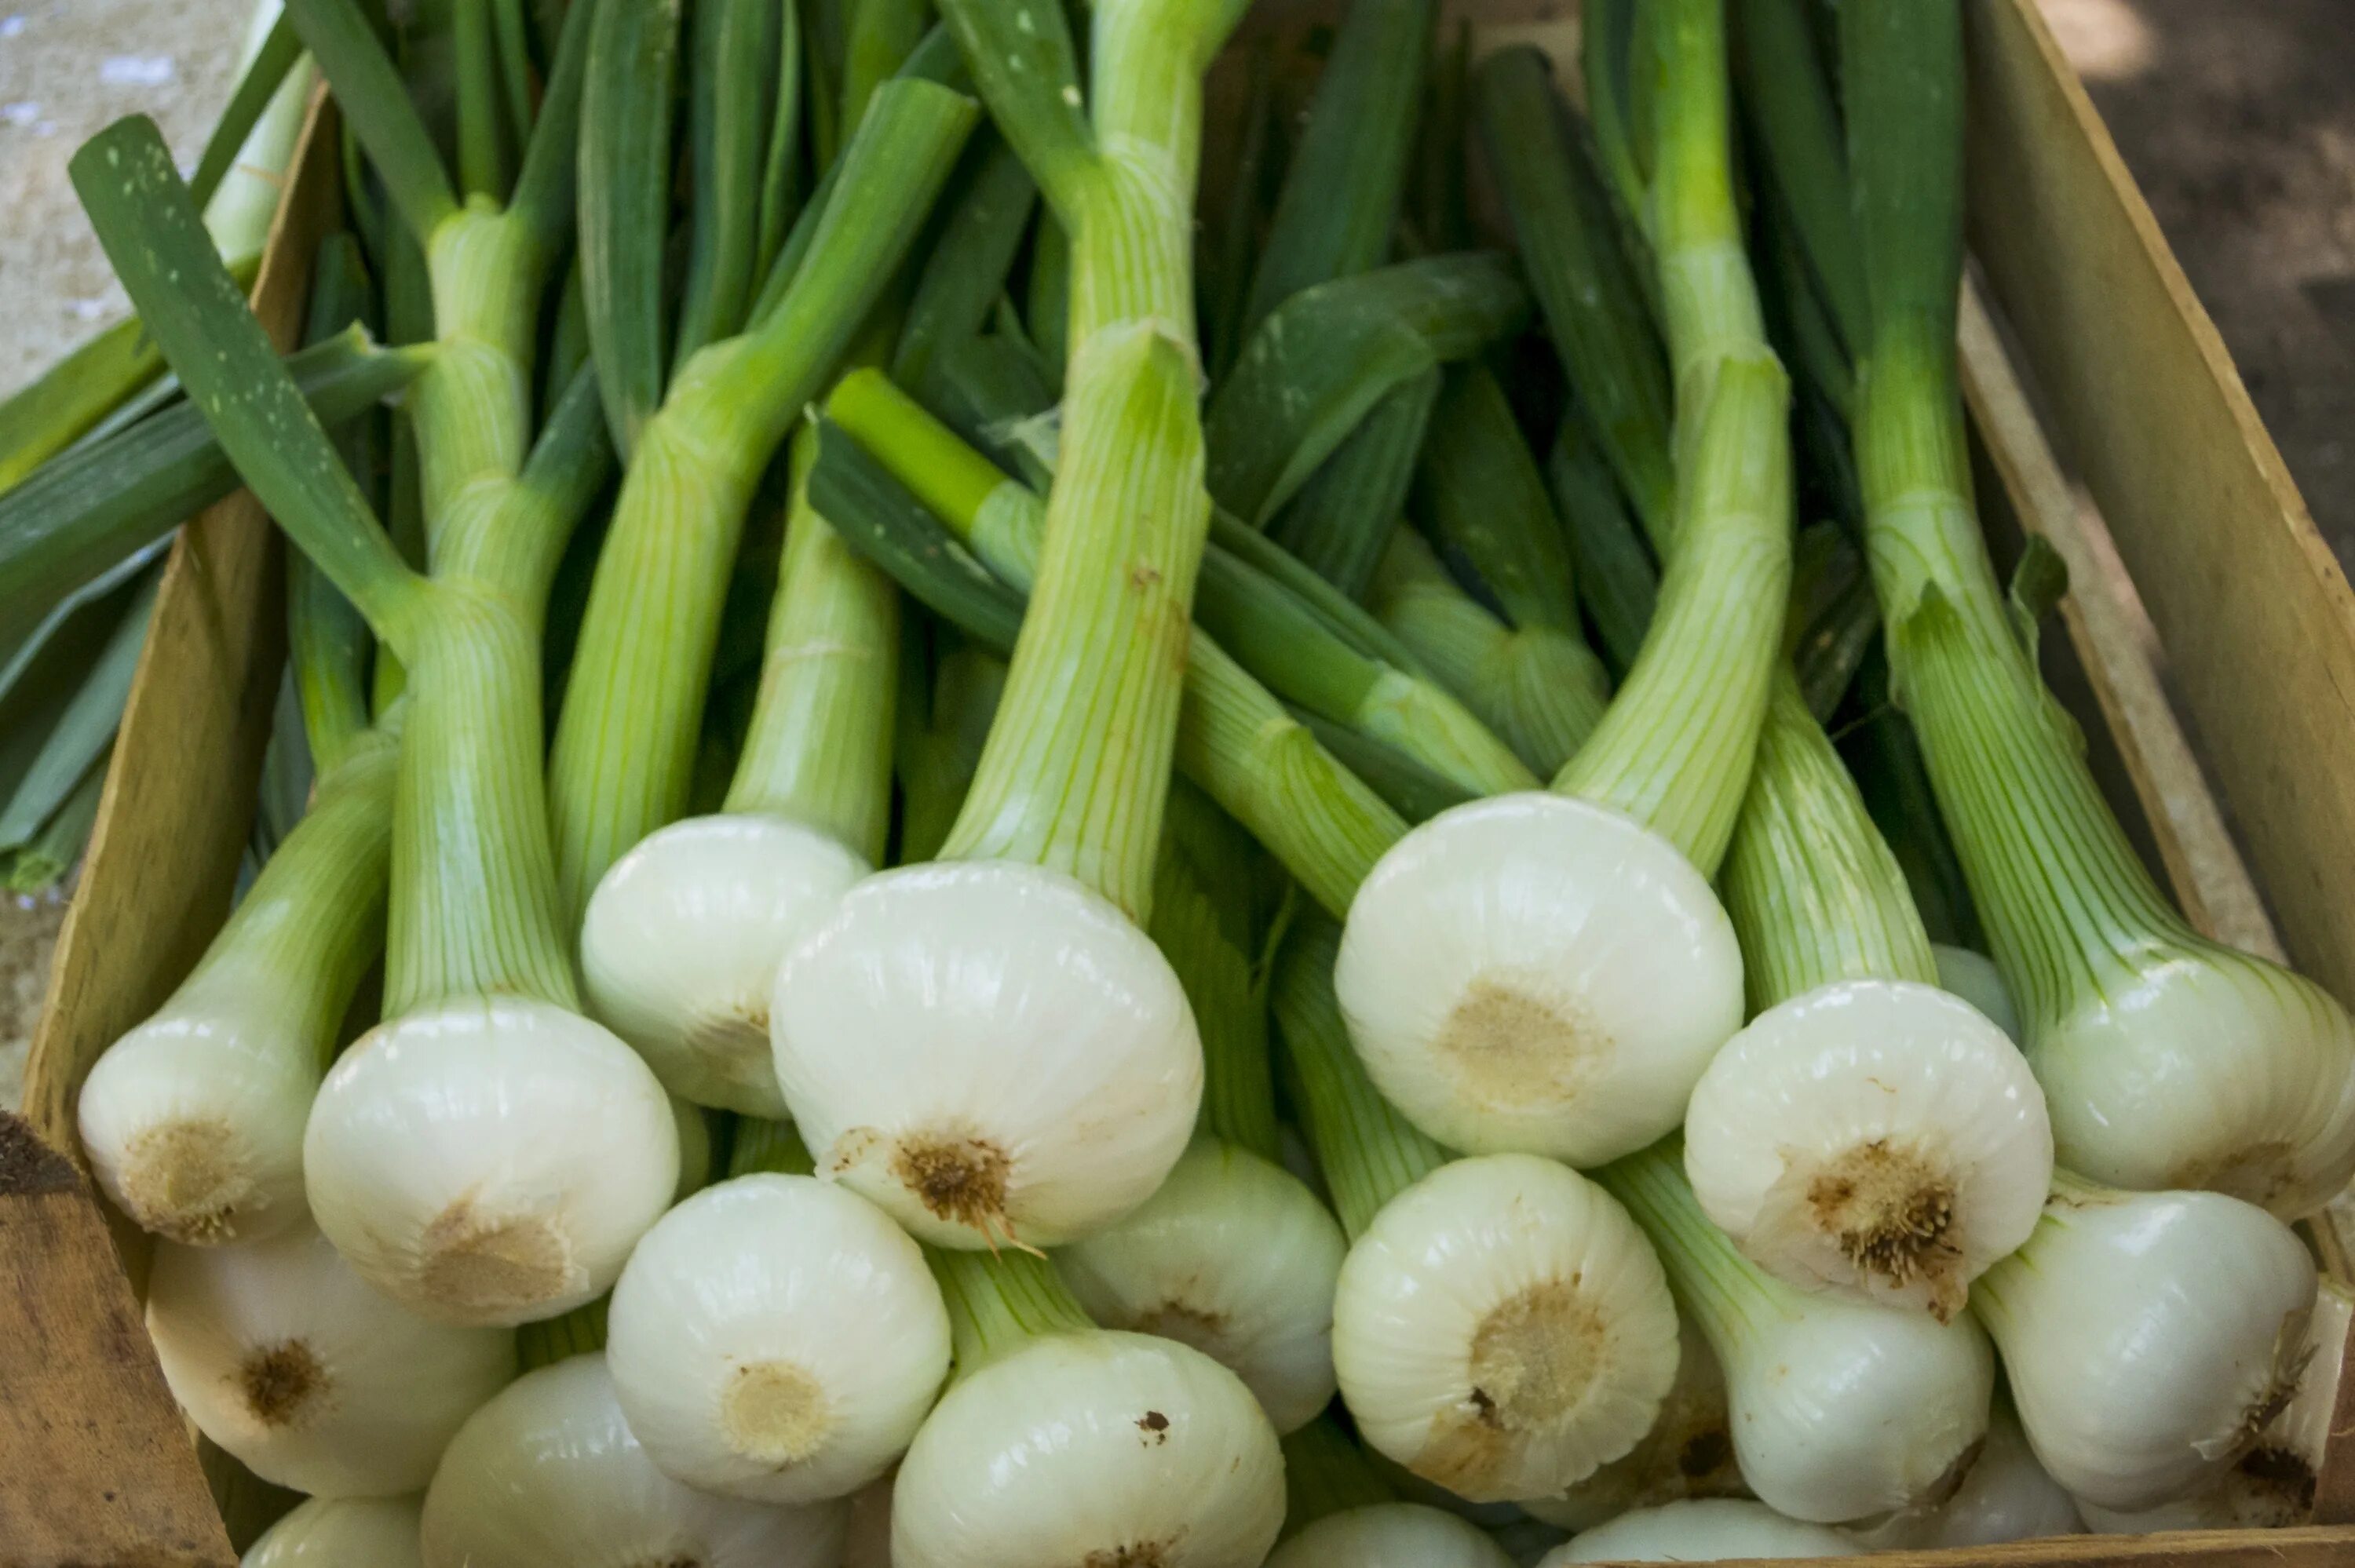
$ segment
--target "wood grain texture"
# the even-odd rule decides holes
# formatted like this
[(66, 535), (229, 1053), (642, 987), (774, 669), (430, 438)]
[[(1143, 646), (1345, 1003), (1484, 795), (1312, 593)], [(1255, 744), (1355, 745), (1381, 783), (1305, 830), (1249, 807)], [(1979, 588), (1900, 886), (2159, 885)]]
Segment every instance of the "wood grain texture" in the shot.
[(2229, 803), (2291, 957), (2343, 998), (2355, 997), (2355, 903), (2344, 858), (2319, 849), (2355, 843), (2355, 795), (2342, 782), (2355, 763), (2355, 597), (2314, 527), (2216, 333), (2182, 275), (2092, 106), (2030, 0), (1973, 0), (1964, 7), (1968, 32), (1970, 238), (1999, 310), (2017, 331), (2027, 367), (2050, 401), (2055, 443), (2091, 493), (2163, 645), (2199, 750)]
[[(191, 521), (173, 546), (115, 747), (80, 888), (60, 936), (42, 1022), (27, 1065), (24, 1118), (0, 1119), (0, 1264), (8, 1316), (0, 1325), (0, 1563), (9, 1568), (145, 1568), (151, 1564), (230, 1565), (236, 1559), (188, 1434), (146, 1340), (133, 1281), (144, 1277), (146, 1240), (106, 1210), (78, 1167), (73, 1098), (98, 1054), (161, 1002), (200, 956), (222, 920), (253, 812), (259, 768), (284, 649), (282, 569), (274, 533), (256, 503), (241, 492)], [(252, 296), (257, 315), (282, 348), (297, 339), (316, 244), (339, 212), (335, 129), (324, 96), (314, 101)]]

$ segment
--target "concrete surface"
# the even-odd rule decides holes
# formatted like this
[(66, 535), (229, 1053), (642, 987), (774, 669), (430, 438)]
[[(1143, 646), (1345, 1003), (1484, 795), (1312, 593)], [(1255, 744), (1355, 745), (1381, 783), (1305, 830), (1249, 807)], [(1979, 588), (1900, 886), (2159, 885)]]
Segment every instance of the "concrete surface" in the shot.
[[(2322, 527), (2344, 560), (2355, 559), (2355, 39), (2347, 0), (2041, 0), (2227, 342)], [(192, 159), (225, 94), (250, 0), (0, 0), (0, 393), (13, 387), (122, 306), (64, 179), (64, 161), (76, 143), (114, 117), (139, 109), (155, 115), (174, 146)], [(59, 910), (51, 903), (0, 908), (0, 1082), (36, 1009)]]

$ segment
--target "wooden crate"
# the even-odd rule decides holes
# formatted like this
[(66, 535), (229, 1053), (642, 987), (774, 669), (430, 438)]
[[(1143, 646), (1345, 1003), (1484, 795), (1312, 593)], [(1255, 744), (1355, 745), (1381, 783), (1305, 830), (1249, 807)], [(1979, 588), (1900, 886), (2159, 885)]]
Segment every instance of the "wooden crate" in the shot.
[[(2066, 640), (2049, 639), (2055, 685), (2079, 712), (2112, 798), (2197, 924), (2232, 941), (2286, 954), (2344, 999), (2355, 997), (2355, 597), (2314, 527), (2223, 349), (2032, 0), (1967, 0), (1971, 239), (1976, 263), (1963, 317), (1963, 368), (1992, 530), (2041, 535), (2072, 567)], [(240, 495), (188, 527), (173, 551), (28, 1070), (25, 1117), (0, 1115), (0, 1568), (223, 1568), (236, 1560), (202, 1465), (146, 1345), (136, 1304), (144, 1244), (93, 1195), (74, 1145), (73, 1097), (96, 1054), (166, 996), (218, 928), (250, 820), (259, 761), (283, 656), (278, 546), (257, 507)], [(2311, 1528), (2067, 1539), (1966, 1551), (1885, 1554), (1888, 1564), (2328, 1568), (2355, 1563), (2355, 1381), (2344, 1386)], [(338, 193), (330, 110), (315, 107), (253, 298), (282, 343), (295, 332), (315, 240), (335, 220)], [(1450, 0), (1489, 39), (1532, 39), (1567, 59), (1575, 37), (1575, 0)], [(1261, 0), (1252, 26), (1295, 21), (1314, 5)], [(2348, 1248), (2327, 1226), (2317, 1247), (2343, 1274)]]

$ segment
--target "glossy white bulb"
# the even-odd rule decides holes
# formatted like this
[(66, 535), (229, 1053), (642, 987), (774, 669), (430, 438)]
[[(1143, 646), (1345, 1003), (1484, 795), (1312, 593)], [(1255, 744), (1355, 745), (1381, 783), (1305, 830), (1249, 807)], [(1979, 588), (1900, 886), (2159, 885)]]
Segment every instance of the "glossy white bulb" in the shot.
[(824, 832), (778, 817), (725, 813), (689, 819), (656, 830), (605, 872), (586, 906), (581, 940), (583, 976), (591, 1012), (641, 1053), (670, 1092), (697, 1102), (775, 1120), (787, 1115), (776, 1080), (768, 1019), (771, 991), (782, 957), (871, 870), (863, 858)]
[(1732, 1559), (1847, 1556), (1862, 1550), (1829, 1528), (1785, 1517), (1761, 1502), (1730, 1499), (1679, 1501), (1630, 1512), (1579, 1535), (1541, 1560), (1539, 1568), (1558, 1568), (1570, 1563), (1626, 1562), (1715, 1562)]
[(1455, 1160), (1391, 1199), (1353, 1246), (1341, 1269), (1334, 1311), (1334, 1355), (1341, 1393), (1367, 1444), (1417, 1474), (1474, 1501), (1500, 1501), (1559, 1491), (1629, 1451), (1651, 1425), (1676, 1375), (1678, 1321), (1661, 1266), (1648, 1241), (1614, 1199), (1569, 1168), (1536, 1156), (1503, 1155)]
[(1064, 1279), (1092, 1318), (1103, 1327), (1159, 1335), (1191, 1345), (1234, 1371), (1252, 1390), (1280, 1434), (1292, 1432), (1322, 1412), (1337, 1389), (1330, 1345), (1334, 1289), (1348, 1245), (1337, 1223), (1307, 1188), (1283, 1169), (1231, 1145), (1206, 1139), (1190, 1149), (1151, 1199), (1119, 1222), (1058, 1252), (1057, 1262)]
[(313, 1498), (301, 1503), (270, 1527), (243, 1554), (240, 1568), (421, 1568), (421, 1498), (411, 1496), (390, 1499), (341, 1499)]
[(1971, 1279), (2025, 1241), (2041, 1216), (2052, 1167), (2052, 1136), (2041, 1090), (2018, 1048), (1970, 1004), (1936, 988), (1903, 981), (1856, 980), (1827, 985), (1764, 1011), (1723, 1048), (1703, 1074), (1687, 1107), (1685, 1168), (1702, 1209), (1759, 1266), (1805, 1289), (1828, 1288), (1947, 1318), (1963, 1308)]
[(1971, 1005), (2017, 1044), (2024, 1038), (2015, 1001), (1993, 960), (1973, 949), (1935, 942), (1931, 947), (1940, 986)]
[(848, 1507), (841, 1501), (792, 1509), (699, 1493), (665, 1476), (648, 1460), (621, 1413), (602, 1355), (590, 1353), (528, 1372), (474, 1415), (453, 1439), (425, 1498), (422, 1525), (425, 1568), (634, 1568), (687, 1563), (698, 1568), (834, 1568), (841, 1553)]
[(297, 1023), (271, 1015), (268, 997), (256, 996), (250, 1009), (162, 1013), (129, 1032), (101, 1055), (85, 1082), (77, 1105), (80, 1138), (94, 1174), (111, 1200), (145, 1231), (185, 1245), (202, 1245), (263, 1239), (282, 1233), (305, 1218), (302, 1156), (304, 1129), (324, 1068), (316, 1042), (301, 1038)]
[(1984, 1446), (1953, 1496), (1940, 1502), (1844, 1529), (1843, 1533), (1870, 1551), (1922, 1550), (1978, 1546), (2083, 1532), (2085, 1527), (2073, 1499), (2042, 1468), (2011, 1410), (1998, 1402), (1991, 1415)]
[(431, 1322), (370, 1289), (308, 1224), (265, 1241), (218, 1248), (158, 1246), (150, 1276), (146, 1321), (166, 1381), (197, 1427), (265, 1480), (326, 1497), (389, 1497), (422, 1489), (452, 1434), (515, 1374), (514, 1336), (505, 1330)]
[(1273, 1542), (1285, 1508), (1282, 1457), (1273, 1428), (1240, 1379), (1206, 1356), (1175, 1341), (1120, 1331), (1096, 1331), (1036, 1339), (956, 1383), (928, 1418), (900, 1467), (893, 1490), (893, 1568), (1035, 1568), (1043, 1563), (1153, 1563), (1158, 1568), (1256, 1568)]
[(947, 1309), (918, 1245), (864, 1198), (806, 1177), (759, 1173), (724, 1181), (676, 1206), (642, 1238), (612, 1294), (606, 1357), (623, 1413), (652, 1461), (673, 1478), (707, 1490), (768, 1502), (802, 1502), (844, 1496), (879, 1476), (906, 1447), (945, 1379), (952, 1350)]
[(554, 1316), (592, 1299), (610, 1287), (634, 1243), (670, 1203), (679, 1171), (678, 1137), (668, 1097), (640, 1058), (602, 1026), (549, 1003), (506, 997), (442, 1001), (377, 1027), (350, 1048), (325, 1077), (304, 1142), (307, 1192), (318, 1224), (368, 1283), (422, 1312), (453, 1322), (512, 1324)]
[(1351, 1039), (1379, 1088), (1424, 1132), (1451, 1149), (1543, 1153), (1585, 1168), (1644, 1148), (1675, 1128), (1700, 1071), (1742, 1022), (1742, 964), (1734, 931), (1708, 881), (1668, 841), (1612, 809), (1551, 794), (1524, 793), (1459, 805), (1414, 828), (1380, 860), (1352, 902), (1334, 980)]
[(1263, 1568), (1511, 1568), (1511, 1559), (1495, 1541), (1475, 1525), (1444, 1510), (1414, 1503), (1392, 1502), (1369, 1505), (1327, 1515), (1293, 1536), (1269, 1556)]
[(2200, 945), (2145, 957), (2135, 968), (2105, 976), (2064, 1019), (2030, 1022), (2030, 1057), (2047, 1092), (2061, 1164), (2099, 1182), (2133, 1190), (2208, 1189), (2247, 1199), (2288, 1220), (2312, 1213), (2342, 1189), (2355, 1171), (2355, 1026), (2337, 1002), (2304, 978), (2230, 950)]
[(1204, 1073), (1194, 1018), (1176, 975), (1156, 947), (1110, 902), (1062, 874), (1005, 862), (932, 863), (883, 873), (855, 887), (780, 967), (770, 1014), (779, 1081), (820, 1171), (877, 1202), (920, 1239), (945, 1247), (1055, 1246), (1076, 1239), (1135, 1209), (1158, 1187), (1191, 1138)]
[(1541, 1521), (1573, 1531), (1589, 1529), (1633, 1510), (1696, 1498), (1747, 1497), (1748, 1492), (1736, 1462), (1724, 1376), (1713, 1351), (1691, 1321), (1680, 1314), (1677, 1376), (1656, 1420), (1635, 1448), (1560, 1493), (1518, 1499), (1521, 1510)]
[(2112, 1510), (2139, 1510), (2188, 1495), (2212, 1481), (2252, 1445), (2292, 1394), (2317, 1290), (2315, 1268), (2304, 1246), (2286, 1227), (2253, 1205), (2211, 1192), (2126, 1192), (2058, 1182), (2044, 1220), (2019, 1252), (1987, 1272), (1974, 1293), (1974, 1308), (1998, 1342), (2022, 1425), (2044, 1468), (2078, 1499)]

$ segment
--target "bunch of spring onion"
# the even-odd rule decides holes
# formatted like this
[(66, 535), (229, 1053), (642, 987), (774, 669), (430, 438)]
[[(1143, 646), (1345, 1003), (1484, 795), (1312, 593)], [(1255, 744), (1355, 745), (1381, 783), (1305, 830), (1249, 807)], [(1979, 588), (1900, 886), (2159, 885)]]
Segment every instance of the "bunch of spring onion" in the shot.
[[(59, 593), (241, 477), (293, 541), (291, 724), (310, 795), (197, 968), (89, 1077), (82, 1134), (109, 1197), (159, 1238), (148, 1316), (169, 1383), (202, 1431), (265, 1479), (310, 1493), (249, 1559), (400, 1563), (1495, 1563), (1759, 1555), (2289, 1518), (2318, 1463), (2345, 1319), (2286, 1226), (2355, 1164), (2344, 1017), (2307, 983), (2202, 943), (2163, 906), (2069, 751), (1970, 517), (1953, 380), (1960, 46), (1954, 0), (1844, 8), (1838, 76), (1805, 0), (1593, 0), (1582, 128), (1535, 51), (1442, 49), (1432, 0), (1354, 0), (1324, 55), (1252, 46), (1231, 117), (1208, 108), (1241, 0), (1098, 0), (1082, 44), (1060, 8), (912, 0), (460, 0), (421, 30), (383, 38), (352, 0), (293, 0), (262, 61), (308, 48), (345, 109), (356, 231), (325, 251), (307, 349), (282, 357), (261, 337), (151, 127), (117, 125), (77, 158), (76, 179), (183, 401), (64, 455), (27, 486)], [(1476, 157), (1503, 221), (1476, 234), (1459, 191)], [(1802, 496), (1839, 520), (1793, 535)]]

